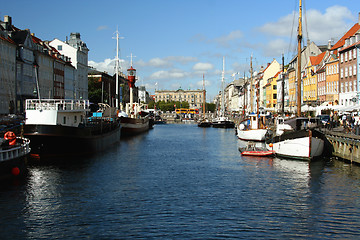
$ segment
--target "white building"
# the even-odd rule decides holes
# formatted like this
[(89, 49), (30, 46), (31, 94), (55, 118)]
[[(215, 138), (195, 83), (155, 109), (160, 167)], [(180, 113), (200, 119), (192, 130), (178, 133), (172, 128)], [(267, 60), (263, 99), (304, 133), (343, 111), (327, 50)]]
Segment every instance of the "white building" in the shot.
[[(70, 39), (65, 42), (58, 39), (54, 39), (54, 40), (50, 42), (50, 45), (55, 48), (63, 55), (70, 57), (72, 65), (77, 69), (75, 78), (74, 91), (75, 99), (88, 99), (88, 52), (89, 50), (84, 42), (80, 38), (80, 33), (70, 33)], [(64, 80), (67, 82), (68, 80)]]

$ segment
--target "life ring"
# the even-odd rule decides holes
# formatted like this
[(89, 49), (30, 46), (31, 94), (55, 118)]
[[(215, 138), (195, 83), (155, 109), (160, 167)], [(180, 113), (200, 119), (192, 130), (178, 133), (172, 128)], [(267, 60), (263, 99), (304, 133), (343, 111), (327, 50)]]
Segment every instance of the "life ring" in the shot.
[(4, 134), (4, 139), (9, 141), (9, 145), (12, 146), (16, 144), (16, 134), (15, 136), (14, 132), (9, 131)]

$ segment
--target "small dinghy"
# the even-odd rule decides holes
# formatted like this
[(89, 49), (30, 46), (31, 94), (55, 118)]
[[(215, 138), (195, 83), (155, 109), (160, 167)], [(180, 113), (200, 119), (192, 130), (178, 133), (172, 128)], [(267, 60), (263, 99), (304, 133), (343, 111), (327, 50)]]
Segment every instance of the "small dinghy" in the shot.
[(272, 156), (274, 153), (274, 151), (266, 149), (267, 148), (263, 147), (255, 146), (257, 145), (253, 142), (249, 142), (246, 147), (239, 147), (239, 151), (240, 151), (242, 155), (247, 156), (257, 156), (261, 157), (266, 156)]

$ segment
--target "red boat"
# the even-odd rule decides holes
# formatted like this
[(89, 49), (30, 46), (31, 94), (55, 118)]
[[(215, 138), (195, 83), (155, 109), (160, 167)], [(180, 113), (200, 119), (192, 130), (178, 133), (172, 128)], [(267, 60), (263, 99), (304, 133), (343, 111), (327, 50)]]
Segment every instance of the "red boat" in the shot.
[(272, 150), (268, 150), (264, 147), (259, 147), (254, 144), (256, 143), (251, 142), (250, 141), (246, 147), (239, 147), (239, 151), (241, 152), (241, 155), (248, 156), (257, 156), (261, 157), (270, 156), (274, 155), (274, 151)]

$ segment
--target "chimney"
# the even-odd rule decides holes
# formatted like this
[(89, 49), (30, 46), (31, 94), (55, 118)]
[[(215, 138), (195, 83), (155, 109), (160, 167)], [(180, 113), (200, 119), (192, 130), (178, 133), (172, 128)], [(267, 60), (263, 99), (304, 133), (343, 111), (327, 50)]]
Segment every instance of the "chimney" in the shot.
[(358, 14), (358, 23), (360, 26), (360, 11)]
[(329, 51), (331, 48), (331, 40), (328, 40), (328, 47), (327, 47)]
[(12, 23), (12, 18), (10, 16), (6, 15), (4, 17), (4, 22), (9, 24), (11, 27)]

